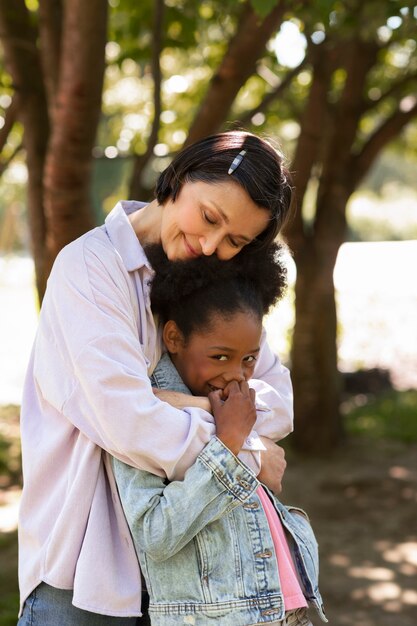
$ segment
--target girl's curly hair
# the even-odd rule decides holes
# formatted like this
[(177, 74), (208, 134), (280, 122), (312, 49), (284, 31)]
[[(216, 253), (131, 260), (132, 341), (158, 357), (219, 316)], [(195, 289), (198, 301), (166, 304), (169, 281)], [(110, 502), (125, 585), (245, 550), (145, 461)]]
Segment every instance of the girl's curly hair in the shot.
[(224, 318), (229, 318), (239, 311), (254, 313), (261, 321), (264, 314), (284, 295), (287, 285), (287, 271), (283, 259), (283, 254), (286, 248), (283, 244), (273, 243), (268, 249), (258, 252), (242, 250), (238, 256), (226, 261), (220, 261), (215, 255), (207, 257), (203, 256), (187, 261), (169, 261), (159, 244), (147, 246), (145, 251), (155, 271), (151, 289), (151, 303), (153, 312), (158, 314), (162, 323), (174, 320), (186, 340), (194, 331), (210, 329), (210, 324), (214, 317), (219, 315)]

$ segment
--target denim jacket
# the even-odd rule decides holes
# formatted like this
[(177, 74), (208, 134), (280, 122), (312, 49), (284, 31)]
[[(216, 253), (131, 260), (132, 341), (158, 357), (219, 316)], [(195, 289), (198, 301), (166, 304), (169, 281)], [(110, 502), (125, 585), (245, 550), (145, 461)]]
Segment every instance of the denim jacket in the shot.
[[(283, 619), (285, 612), (273, 544), (266, 516), (256, 492), (259, 482), (252, 472), (218, 440), (215, 436), (199, 455), (195, 463), (186, 473), (183, 481), (168, 482), (162, 478), (129, 466), (116, 459), (112, 459), (114, 472), (124, 510), (133, 538), (150, 597), (149, 612), (153, 626), (196, 625), (246, 626), (273, 623)], [(283, 505), (266, 487), (286, 532), (302, 590), (309, 604), (315, 607), (323, 621), (327, 621), (318, 587), (318, 546), (306, 514), (300, 509)], [(153, 376), (153, 385), (190, 393), (166, 354), (158, 364)]]

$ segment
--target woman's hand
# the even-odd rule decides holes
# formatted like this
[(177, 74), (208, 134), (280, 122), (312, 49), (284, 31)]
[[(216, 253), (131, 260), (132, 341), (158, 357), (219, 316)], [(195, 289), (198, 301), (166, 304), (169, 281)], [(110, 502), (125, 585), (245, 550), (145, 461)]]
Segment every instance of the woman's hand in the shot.
[(250, 389), (246, 381), (231, 381), (224, 390), (218, 390), (210, 393), (209, 398), (216, 424), (216, 435), (226, 446), (233, 454), (237, 455), (241, 448), (245, 439), (250, 433), (256, 421), (255, 396), (255, 391)]
[(153, 388), (153, 393), (161, 400), (178, 409), (183, 409), (186, 407), (191, 407), (200, 408), (210, 413), (212, 412), (210, 402), (207, 397), (194, 396), (184, 393), (173, 391)]
[(285, 469), (287, 464), (285, 460), (285, 454), (284, 450), (271, 440), (265, 437), (261, 437), (262, 442), (267, 450), (261, 452), (261, 469), (258, 475), (259, 481), (266, 485), (273, 493), (278, 494), (282, 491), (282, 481)]

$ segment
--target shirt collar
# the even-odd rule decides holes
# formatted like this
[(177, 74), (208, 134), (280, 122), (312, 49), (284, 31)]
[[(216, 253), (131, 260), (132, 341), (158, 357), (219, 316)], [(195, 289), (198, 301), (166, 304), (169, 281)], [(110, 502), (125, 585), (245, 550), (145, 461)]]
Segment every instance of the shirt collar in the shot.
[(121, 257), (125, 266), (128, 271), (134, 271), (139, 269), (144, 266), (152, 270), (152, 268), (128, 218), (131, 213), (144, 207), (146, 203), (134, 201), (119, 201), (105, 219), (105, 228), (110, 239), (113, 245)]

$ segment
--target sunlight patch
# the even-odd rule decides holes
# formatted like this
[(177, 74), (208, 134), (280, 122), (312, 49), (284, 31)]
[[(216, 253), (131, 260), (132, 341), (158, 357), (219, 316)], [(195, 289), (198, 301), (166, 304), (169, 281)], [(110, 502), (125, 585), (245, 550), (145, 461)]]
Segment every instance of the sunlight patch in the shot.
[(394, 577), (394, 573), (390, 570), (386, 568), (378, 567), (353, 567), (348, 570), (349, 575), (354, 578), (364, 578), (375, 581), (391, 581)]
[(16, 530), (17, 526), (18, 512), (20, 502), (21, 490), (12, 488), (4, 492), (2, 492), (0, 500), (0, 532), (10, 532)]
[(345, 567), (349, 566), (351, 562), (350, 558), (345, 555), (339, 554), (332, 554), (329, 558), (329, 562), (333, 565), (337, 566), (338, 567)]
[(401, 598), (401, 587), (397, 584), (390, 582), (381, 582), (369, 586), (366, 593), (373, 601), (379, 603), (388, 600), (396, 600)]
[(407, 589), (406, 591), (405, 589), (402, 595), (402, 600), (404, 604), (412, 605), (416, 605), (417, 607), (417, 591), (411, 589)]
[(417, 567), (417, 542), (406, 542), (389, 548), (383, 551), (382, 555), (385, 560), (392, 563), (398, 563), (405, 562)]
[(411, 473), (409, 469), (399, 466), (392, 466), (389, 471), (389, 475), (393, 478), (400, 479), (407, 479), (411, 477)]

